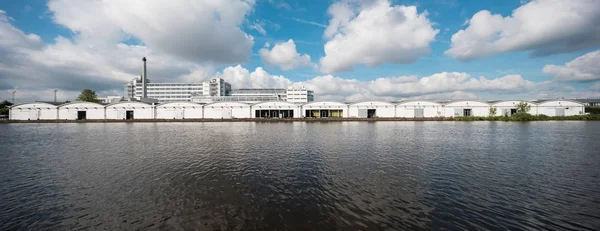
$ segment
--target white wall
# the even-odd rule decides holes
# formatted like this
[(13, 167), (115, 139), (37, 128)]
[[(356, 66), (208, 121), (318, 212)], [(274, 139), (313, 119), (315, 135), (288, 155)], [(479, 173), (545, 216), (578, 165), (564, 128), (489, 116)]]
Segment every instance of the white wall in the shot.
[(585, 107), (583, 104), (576, 102), (560, 100), (550, 101), (543, 102), (538, 104), (537, 110), (538, 114), (542, 115), (541, 114), (549, 116), (556, 116), (556, 109), (564, 110), (566, 116), (578, 115), (585, 114)]
[(322, 101), (318, 102), (313, 102), (305, 104), (301, 106), (301, 112), (303, 117), (307, 116), (306, 115), (306, 110), (342, 110), (343, 116), (343, 117), (347, 117), (349, 116), (348, 109), (348, 105), (344, 103), (332, 101)]
[(100, 104), (89, 102), (73, 102), (75, 103), (70, 103), (58, 106), (59, 115), (59, 119), (64, 120), (76, 120), (78, 111), (86, 111), (86, 119), (104, 119), (105, 115), (104, 114), (104, 106)]
[(202, 105), (194, 103), (188, 102), (175, 102), (173, 103), (167, 103), (156, 106), (156, 118), (159, 119), (202, 119), (203, 110)]
[(45, 103), (27, 103), (12, 107), (9, 112), (10, 113), (9, 117), (13, 120), (56, 120), (58, 111), (57, 110), (57, 106)]
[[(458, 109), (471, 109), (471, 116), (478, 116), (485, 117), (489, 116), (489, 111), (490, 105), (486, 103), (477, 101), (456, 101), (458, 102), (453, 102), (445, 105), (444, 108), (444, 113), (446, 117), (455, 117), (455, 110)], [(462, 116), (462, 112), (461, 115), (459, 116)]]
[(411, 101), (407, 102), (404, 102), (396, 105), (396, 117), (407, 118), (415, 118), (415, 109), (423, 109), (423, 114), (425, 118), (442, 117), (444, 116), (444, 107), (440, 104), (435, 102), (425, 101)]
[[(511, 109), (517, 109), (516, 105), (517, 105), (522, 102), (528, 103), (530, 105), (530, 109), (527, 113), (534, 115), (538, 114), (537, 113), (537, 105), (533, 103), (525, 101), (503, 101), (492, 104), (491, 107), (496, 107), (496, 112), (495, 116), (504, 116), (507, 112), (508, 116), (512, 115), (510, 113)], [(489, 116), (489, 112), (488, 110), (488, 114)]]
[(363, 102), (352, 104), (348, 106), (348, 113), (349, 113), (346, 117), (358, 117), (362, 118), (367, 116), (365, 115), (360, 115), (359, 110), (372, 109), (376, 109), (375, 113), (376, 117), (385, 118), (391, 118), (395, 117), (395, 107), (392, 103), (375, 101), (366, 101), (368, 102)]
[(250, 105), (244, 103), (234, 102), (220, 102), (216, 103), (204, 105), (204, 118), (211, 119), (219, 119), (224, 118), (222, 119), (235, 118), (250, 118), (251, 111), (250, 109)]
[(274, 102), (264, 102), (255, 104), (251, 106), (251, 118), (255, 118), (255, 114), (257, 110), (293, 110), (293, 116), (294, 118), (298, 118), (302, 117), (302, 114), (300, 110), (300, 105), (287, 102), (281, 102), (278, 101)]
[(134, 119), (153, 119), (154, 111), (153, 106), (151, 105), (139, 102), (123, 102), (119, 103), (106, 106), (106, 119), (125, 119), (126, 111), (130, 110), (134, 111)]

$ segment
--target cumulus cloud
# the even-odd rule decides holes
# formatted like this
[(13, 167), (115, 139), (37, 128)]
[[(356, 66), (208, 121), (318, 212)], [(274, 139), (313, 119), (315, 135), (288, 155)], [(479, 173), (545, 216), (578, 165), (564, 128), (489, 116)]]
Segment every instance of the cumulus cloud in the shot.
[(149, 76), (152, 81), (163, 82), (192, 81), (192, 73), (196, 81), (210, 78), (210, 75), (200, 75), (199, 72), (211, 73), (215, 72), (211, 65), (200, 65), (172, 56), (157, 52), (142, 45), (128, 45), (121, 43), (95, 43), (91, 45), (83, 38), (77, 36), (72, 40), (57, 36), (53, 44), (44, 44), (38, 35), (32, 34), (27, 34), (13, 26), (4, 12), (0, 12), (0, 68), (0, 88), (4, 90), (0, 94), (1, 98), (9, 99), (13, 96), (8, 88), (18, 88), (17, 98), (18, 102), (33, 100), (53, 100), (53, 89), (58, 89), (59, 93), (71, 101), (83, 88), (90, 88), (97, 91), (100, 96), (111, 95), (123, 95), (123, 83), (141, 75), (141, 57), (148, 56)]
[(330, 75), (319, 76), (303, 81), (295, 82), (283, 76), (270, 74), (260, 67), (251, 72), (240, 65), (232, 67), (225, 68), (222, 73), (217, 73), (216, 77), (220, 77), (231, 83), (234, 88), (285, 88), (289, 86), (300, 87), (304, 86), (314, 90), (317, 100), (359, 101), (364, 100), (383, 100), (390, 101), (402, 99), (471, 99), (478, 98), (477, 92), (490, 92), (502, 94), (524, 93), (537, 90), (538, 94), (542, 88), (550, 90), (550, 85), (546, 83), (540, 84), (525, 80), (520, 75), (507, 75), (502, 77), (490, 79), (483, 77), (474, 78), (466, 73), (456, 72), (443, 72), (420, 78), (416, 76), (404, 76), (380, 78), (368, 81), (363, 81), (355, 79), (348, 79)]
[(250, 13), (254, 4), (254, 0), (191, 1), (185, 0), (161, 1), (129, 0), (130, 1), (112, 0), (98, 1), (94, 0), (50, 0), (48, 6), (54, 21), (78, 34), (78, 39), (83, 40), (88, 44), (105, 43), (108, 39), (117, 42), (129, 35), (140, 40), (146, 45), (159, 52), (182, 58), (189, 61), (202, 62), (233, 63), (244, 61), (250, 57), (253, 43), (253, 38), (242, 31), (240, 27), (245, 20), (246, 15)]
[(510, 16), (504, 17), (499, 14), (493, 14), (486, 10), (478, 11), (468, 22), (468, 27), (455, 33), (451, 39), (451, 47), (444, 54), (464, 61), (510, 51), (532, 51), (531, 56), (542, 56), (573, 51), (595, 46), (600, 44), (600, 5), (597, 0), (579, 0), (575, 1), (565, 0), (533, 0), (514, 10)]
[(548, 65), (544, 66), (543, 71), (544, 73), (549, 74), (553, 76), (555, 80), (564, 81), (589, 81), (600, 80), (600, 50), (587, 53), (573, 60), (566, 63), (562, 66), (552, 65)]
[(391, 5), (390, 0), (376, 0), (378, 1), (358, 4), (351, 2), (338, 2), (331, 5), (327, 11), (331, 17), (329, 24), (324, 33), (324, 37), (328, 40), (324, 46), (325, 56), (320, 59), (321, 71), (325, 73), (331, 73), (347, 71), (360, 64), (372, 67), (387, 63), (414, 63), (418, 58), (430, 54), (429, 44), (434, 40), (439, 31), (433, 28), (433, 24), (428, 20), (426, 12), (419, 14), (414, 6)]
[(269, 50), (269, 44), (264, 45), (266, 47), (259, 50), (259, 54), (263, 62), (267, 65), (276, 66), (283, 70), (290, 70), (302, 67), (310, 66), (312, 65), (310, 56), (307, 54), (302, 55), (297, 52), (296, 45), (292, 39), (285, 42), (275, 44), (271, 50)]
[(216, 74), (216, 77), (224, 78), (227, 82), (231, 83), (233, 88), (285, 88), (293, 83), (288, 79), (283, 76), (272, 75), (267, 72), (261, 67), (256, 68), (253, 72), (251, 72), (245, 68), (238, 64), (237, 66), (225, 68), (222, 72)]

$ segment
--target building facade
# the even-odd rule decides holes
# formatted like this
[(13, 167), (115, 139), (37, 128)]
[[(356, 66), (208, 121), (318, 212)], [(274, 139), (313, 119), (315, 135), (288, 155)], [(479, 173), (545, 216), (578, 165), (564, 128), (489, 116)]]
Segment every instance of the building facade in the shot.
[(314, 92), (305, 88), (306, 87), (298, 88), (291, 87), (286, 89), (278, 88), (247, 89), (232, 89), (229, 95), (220, 96), (198, 95), (192, 97), (192, 102), (202, 103), (223, 102), (242, 102), (251, 104), (268, 101), (284, 101), (292, 103), (305, 103), (314, 101)]
[[(200, 83), (153, 83), (147, 80), (147, 97), (158, 100), (158, 102), (167, 102), (192, 101), (192, 96), (224, 96), (229, 94), (231, 90), (231, 85), (221, 78), (214, 78), (209, 81), (205, 81)], [(143, 88), (142, 87), (142, 78), (137, 78), (125, 84), (124, 89), (124, 94), (126, 99), (131, 99), (140, 100), (142, 95)]]
[[(495, 116), (509, 116), (513, 114), (516, 104), (528, 101), (503, 101), (492, 104), (479, 101), (457, 101), (444, 103), (427, 101), (411, 101), (396, 103), (376, 101), (370, 101), (350, 104), (341, 102), (330, 101), (312, 102), (301, 104), (282, 101), (273, 101), (250, 104), (239, 102), (218, 102), (207, 104), (188, 102), (152, 103), (124, 101), (107, 105), (85, 102), (75, 102), (58, 105), (42, 102), (38, 102), (18, 104), (10, 107), (9, 120), (78, 120), (95, 119), (118, 120), (143, 119), (225, 119), (248, 118), (375, 118), (408, 118), (465, 117), (474, 116), (485, 117), (490, 116), (490, 108), (496, 108), (499, 113)], [(565, 116), (582, 115), (586, 114), (584, 104), (579, 102), (564, 100), (548, 100), (534, 103), (528, 102), (530, 109), (527, 113), (534, 115)], [(507, 112), (501, 115), (502, 111)]]
[(314, 91), (310, 90), (305, 87), (296, 88), (294, 87), (289, 87), (286, 91), (286, 100), (287, 102), (296, 103), (306, 103), (314, 101)]

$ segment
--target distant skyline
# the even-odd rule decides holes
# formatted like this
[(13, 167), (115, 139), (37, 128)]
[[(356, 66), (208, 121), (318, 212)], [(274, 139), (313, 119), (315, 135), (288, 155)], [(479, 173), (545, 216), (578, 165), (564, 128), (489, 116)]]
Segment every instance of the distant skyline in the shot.
[(0, 100), (12, 100), (12, 91), (17, 88), (17, 102), (40, 100), (52, 101), (57, 88), (59, 101), (74, 100), (84, 87), (95, 90), (99, 96), (122, 95), (124, 83), (142, 74), (142, 57), (148, 57), (148, 78), (155, 82), (199, 82), (216, 77), (224, 78), (235, 88), (284, 88), (288, 86), (306, 86), (314, 90), (316, 100), (340, 100), (344, 101), (422, 99), (442, 100), (463, 99), (500, 99), (597, 98), (600, 90), (600, 3), (596, 0), (516, 0), (494, 1), (464, 0), (341, 0), (337, 1), (297, 0), (182, 0), (160, 1), (128, 0), (5, 0), (0, 2)]

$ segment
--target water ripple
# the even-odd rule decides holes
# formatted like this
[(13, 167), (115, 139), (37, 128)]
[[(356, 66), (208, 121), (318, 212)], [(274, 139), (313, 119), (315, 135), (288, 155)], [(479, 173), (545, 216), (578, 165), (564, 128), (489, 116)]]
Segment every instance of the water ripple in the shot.
[(499, 123), (493, 122), (388, 122), (366, 123), (357, 122), (315, 123), (179, 123), (87, 124), (4, 124), (0, 125), (0, 206), (0, 230), (26, 229), (37, 230), (57, 229), (62, 230), (97, 229), (120, 230), (156, 229), (165, 230), (407, 230), (437, 229), (468, 230), (600, 230), (600, 159), (599, 150), (600, 122)]

